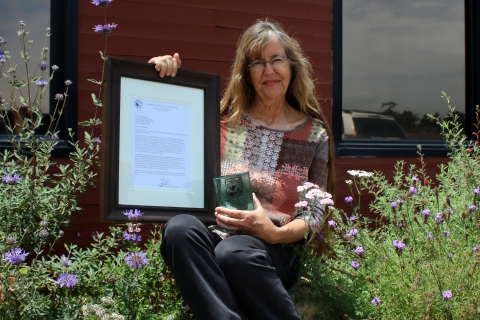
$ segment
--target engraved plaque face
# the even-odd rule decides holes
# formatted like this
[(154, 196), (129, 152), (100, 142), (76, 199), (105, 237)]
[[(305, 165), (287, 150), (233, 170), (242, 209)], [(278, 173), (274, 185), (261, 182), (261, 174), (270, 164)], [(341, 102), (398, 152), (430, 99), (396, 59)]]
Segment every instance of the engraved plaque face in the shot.
[(229, 178), (225, 179), (226, 192), (228, 196), (236, 198), (237, 197), (241, 196), (243, 192), (243, 183), (241, 177), (231, 177), (233, 178)]

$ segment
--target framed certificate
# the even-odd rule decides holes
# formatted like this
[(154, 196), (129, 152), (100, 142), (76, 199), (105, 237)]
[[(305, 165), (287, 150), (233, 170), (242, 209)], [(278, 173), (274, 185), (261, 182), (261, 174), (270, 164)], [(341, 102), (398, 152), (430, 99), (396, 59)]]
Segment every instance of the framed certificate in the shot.
[(142, 210), (144, 222), (165, 222), (175, 214), (186, 213), (194, 215), (206, 223), (214, 222), (213, 210), (215, 201), (212, 180), (219, 172), (219, 76), (217, 75), (179, 69), (176, 76), (160, 78), (153, 64), (109, 57), (107, 64), (106, 86), (104, 92), (102, 139), (101, 198), (102, 216), (105, 221), (127, 221), (124, 210), (137, 209)]

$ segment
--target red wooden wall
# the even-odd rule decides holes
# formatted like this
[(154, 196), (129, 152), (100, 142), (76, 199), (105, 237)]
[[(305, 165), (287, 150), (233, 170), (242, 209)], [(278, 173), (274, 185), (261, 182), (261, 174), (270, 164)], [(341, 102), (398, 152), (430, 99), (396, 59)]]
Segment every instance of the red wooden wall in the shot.
[[(92, 92), (98, 92), (97, 86), (85, 80), (89, 78), (100, 79), (101, 62), (98, 51), (103, 50), (104, 38), (93, 32), (94, 25), (114, 22), (119, 25), (108, 39), (107, 54), (147, 62), (151, 56), (180, 53), (183, 68), (220, 74), (223, 89), (228, 78), (237, 40), (242, 31), (258, 19), (270, 18), (280, 22), (289, 33), (299, 40), (314, 69), (314, 75), (317, 81), (317, 93), (325, 115), (331, 122), (332, 100), (332, 0), (193, 0), (114, 0), (107, 10), (107, 20), (104, 19), (103, 10), (86, 0), (82, 0), (79, 9), (79, 78), (77, 82), (79, 90), (79, 120), (85, 120), (94, 115), (94, 109), (90, 96)], [(92, 231), (103, 231), (108, 229), (109, 224), (101, 222), (99, 210), (99, 196), (101, 185), (89, 190), (89, 196), (80, 196), (80, 204), (84, 209), (83, 213), (74, 217), (72, 227), (68, 234), (80, 243), (89, 242)], [(349, 179), (346, 170), (360, 169), (368, 171), (381, 170), (389, 175), (393, 170), (393, 165), (397, 159), (351, 158), (339, 158), (336, 163), (337, 179), (337, 199), (342, 200), (348, 193), (344, 180)], [(429, 159), (431, 174), (435, 172), (436, 164), (445, 159)]]

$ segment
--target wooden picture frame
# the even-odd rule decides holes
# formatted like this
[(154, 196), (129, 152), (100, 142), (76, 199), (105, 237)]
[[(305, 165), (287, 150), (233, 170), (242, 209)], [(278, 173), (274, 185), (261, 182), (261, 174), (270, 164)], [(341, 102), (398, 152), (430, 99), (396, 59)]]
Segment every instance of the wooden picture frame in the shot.
[(220, 173), (219, 153), (220, 137), (219, 100), (220, 82), (218, 75), (179, 69), (175, 77), (160, 78), (153, 64), (113, 57), (109, 57), (107, 63), (107, 71), (103, 101), (101, 188), (101, 212), (103, 221), (122, 222), (129, 220), (123, 212), (133, 209), (138, 209), (143, 213), (142, 222), (163, 223), (173, 216), (183, 213), (192, 214), (207, 224), (214, 223), (215, 219), (213, 214), (215, 201), (212, 179)]

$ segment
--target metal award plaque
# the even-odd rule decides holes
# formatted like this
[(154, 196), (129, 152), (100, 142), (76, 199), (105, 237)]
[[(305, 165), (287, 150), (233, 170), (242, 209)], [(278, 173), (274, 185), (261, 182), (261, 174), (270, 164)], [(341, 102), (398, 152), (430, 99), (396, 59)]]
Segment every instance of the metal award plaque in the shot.
[(216, 198), (216, 206), (241, 210), (254, 210), (254, 206), (249, 171), (237, 174), (215, 177), (214, 180), (214, 186)]

